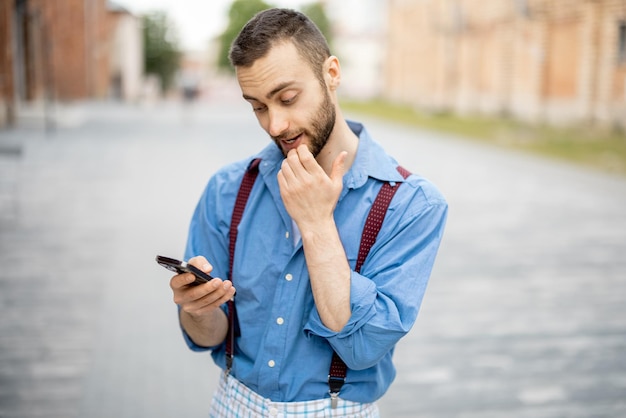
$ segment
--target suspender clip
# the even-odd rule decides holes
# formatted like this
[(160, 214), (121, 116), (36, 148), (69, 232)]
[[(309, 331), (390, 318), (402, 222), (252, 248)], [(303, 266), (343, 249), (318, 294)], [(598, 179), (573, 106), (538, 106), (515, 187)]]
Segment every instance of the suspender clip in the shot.
[(339, 393), (342, 387), (345, 382), (345, 377), (341, 377), (333, 376), (329, 375), (328, 378), (329, 392), (331, 399), (331, 409), (337, 409), (338, 397)]
[(233, 356), (228, 354), (226, 354), (226, 366), (225, 375), (228, 376), (232, 368), (233, 362)]

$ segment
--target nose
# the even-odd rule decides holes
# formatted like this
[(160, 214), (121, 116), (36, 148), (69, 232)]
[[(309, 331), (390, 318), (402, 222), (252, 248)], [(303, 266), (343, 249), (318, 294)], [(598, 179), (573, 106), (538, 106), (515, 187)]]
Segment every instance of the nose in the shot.
[(268, 132), (270, 136), (274, 137), (278, 137), (282, 134), (288, 130), (289, 124), (286, 112), (285, 112), (280, 109), (273, 108), (275, 109), (268, 109)]

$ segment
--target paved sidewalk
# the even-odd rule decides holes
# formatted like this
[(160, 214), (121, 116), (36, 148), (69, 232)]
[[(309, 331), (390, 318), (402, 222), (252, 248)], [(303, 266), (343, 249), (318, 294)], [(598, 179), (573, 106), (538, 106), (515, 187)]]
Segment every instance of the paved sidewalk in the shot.
[[(91, 103), (59, 110), (57, 130), (46, 135), (36, 120), (12, 131), (0, 132), (0, 418), (45, 417), (72, 418), (205, 417), (218, 372), (207, 355), (189, 352), (180, 337), (166, 271), (154, 264), (155, 254), (182, 255), (189, 217), (209, 175), (218, 167), (256, 151), (267, 141), (246, 104), (228, 100), (185, 108), (169, 103), (143, 107)], [(384, 418), (442, 417), (626, 417), (626, 180), (453, 138), (369, 120), (368, 128), (404, 166), (434, 180), (450, 201), (450, 217), (442, 248), (417, 324), (396, 350), (398, 378), (380, 404)]]

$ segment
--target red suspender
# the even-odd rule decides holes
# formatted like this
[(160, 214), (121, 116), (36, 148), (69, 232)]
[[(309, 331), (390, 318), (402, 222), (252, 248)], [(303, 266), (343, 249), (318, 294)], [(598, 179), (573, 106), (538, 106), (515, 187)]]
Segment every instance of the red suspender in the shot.
[[(400, 184), (392, 186), (387, 181), (382, 186), (370, 210), (363, 229), (355, 271), (359, 272), (363, 263), (376, 239), (391, 201)], [(229, 280), (233, 280), (232, 276), (234, 253), (239, 223), (242, 217), (248, 198), (258, 174), (258, 166), (261, 159), (255, 159), (251, 163), (243, 178), (236, 200), (230, 225), (229, 258)], [(334, 351), (330, 367), (328, 379), (331, 402), (334, 408), (340, 390), (344, 383), (347, 372), (347, 366)], [(228, 301), (229, 327), (226, 342), (226, 372), (229, 373), (232, 367), (234, 352), (236, 317), (234, 301)], [(399, 165), (397, 169), (405, 179), (411, 174)]]
[[(233, 261), (238, 230), (238, 226), (240, 222), (249, 196), (258, 174), (258, 166), (261, 159), (255, 159), (250, 164), (243, 177), (234, 206), (229, 233), (229, 264), (228, 279), (232, 282)], [(236, 316), (234, 300), (232, 299), (228, 301), (228, 312), (229, 326), (226, 339), (226, 373), (229, 373), (232, 367), (234, 353), (234, 349)]]
[[(360, 272), (361, 267), (372, 246), (376, 240), (379, 231), (381, 227), (389, 205), (398, 188), (390, 185), (387, 181), (382, 186), (370, 210), (362, 233), (360, 246), (357, 260), (355, 268), (355, 272)], [(405, 179), (410, 175), (410, 172), (399, 166), (396, 168)]]
[[(361, 267), (376, 239), (381, 227), (388, 208), (392, 199), (399, 187), (400, 183), (393, 186), (388, 182), (384, 182), (369, 212), (362, 232), (360, 246), (355, 271), (360, 272)], [(341, 358), (334, 351), (329, 372), (328, 381), (332, 408), (336, 407), (337, 398), (340, 390), (345, 382), (347, 371), (347, 367)], [(399, 166), (396, 168), (405, 179), (410, 175), (410, 172)]]

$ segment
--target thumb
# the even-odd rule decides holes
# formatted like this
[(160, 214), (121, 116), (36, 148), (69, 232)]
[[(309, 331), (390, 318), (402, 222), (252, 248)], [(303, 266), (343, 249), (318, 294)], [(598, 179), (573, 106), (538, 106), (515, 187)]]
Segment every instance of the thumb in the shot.
[(203, 271), (208, 273), (212, 270), (212, 266), (207, 260), (204, 256), (196, 256), (188, 260), (188, 263), (195, 266)]
[(342, 151), (336, 158), (333, 163), (331, 171), (330, 177), (333, 182), (337, 181), (341, 182), (343, 177), (345, 165), (345, 161), (347, 157), (347, 151)]

